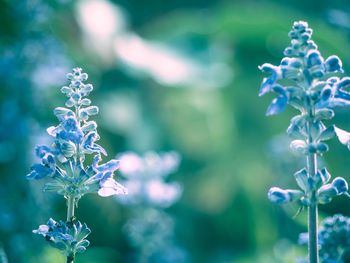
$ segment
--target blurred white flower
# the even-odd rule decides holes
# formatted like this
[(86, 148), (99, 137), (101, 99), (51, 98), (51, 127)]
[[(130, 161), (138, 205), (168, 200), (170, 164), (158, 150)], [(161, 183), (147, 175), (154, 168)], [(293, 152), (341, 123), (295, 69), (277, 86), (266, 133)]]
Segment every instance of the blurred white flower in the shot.
[(136, 205), (146, 203), (152, 205), (163, 207), (167, 207), (171, 205), (180, 198), (182, 191), (181, 186), (177, 183), (169, 183), (164, 180), (170, 174), (176, 171), (179, 164), (180, 158), (178, 154), (174, 152), (171, 152), (160, 154), (153, 152), (147, 152), (144, 156), (140, 156), (132, 152), (127, 152), (117, 157), (120, 161), (120, 170), (124, 177), (128, 177), (124, 184), (129, 191), (129, 195), (119, 199), (123, 202)]

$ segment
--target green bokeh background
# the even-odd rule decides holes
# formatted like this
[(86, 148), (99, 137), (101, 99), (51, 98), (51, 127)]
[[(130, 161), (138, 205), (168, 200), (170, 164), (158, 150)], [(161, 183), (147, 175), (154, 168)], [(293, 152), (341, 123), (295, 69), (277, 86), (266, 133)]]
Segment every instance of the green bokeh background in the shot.
[[(269, 203), (265, 195), (270, 186), (294, 187), (293, 173), (304, 166), (302, 159), (288, 152), (288, 140), (284, 133), (294, 112), (290, 109), (278, 116), (267, 118), (264, 112), (274, 95), (259, 98), (257, 94), (263, 75), (256, 67), (266, 62), (278, 64), (289, 41), (287, 35), (294, 20), (306, 20), (314, 30), (314, 39), (324, 57), (335, 54), (342, 58), (346, 74), (350, 69), (350, 40), (346, 28), (335, 27), (328, 13), (336, 8), (346, 11), (347, 1), (218, 1), (180, 0), (176, 1), (138, 0), (106, 1), (123, 11), (126, 18), (125, 32), (136, 34), (145, 41), (161, 45), (181, 58), (187, 58), (211, 75), (188, 76), (185, 83), (168, 85), (161, 82), (146, 70), (142, 72), (111, 53), (105, 57), (94, 50), (94, 39), (88, 39), (81, 28), (77, 14), (77, 6), (84, 1), (46, 1), (42, 3), (52, 10), (48, 19), (38, 30), (38, 34), (54, 36), (61, 47), (58, 51), (69, 59), (68, 65), (82, 67), (90, 76), (89, 81), (96, 86), (91, 98), (100, 108), (100, 114), (95, 119), (99, 124), (100, 142), (112, 156), (125, 151), (178, 151), (182, 157), (180, 168), (169, 180), (181, 182), (184, 190), (181, 200), (166, 211), (176, 219), (176, 242), (186, 250), (189, 262), (214, 263), (280, 263), (295, 262), (295, 257), (305, 257), (306, 249), (297, 245), (298, 234), (306, 230), (306, 212), (293, 219), (298, 207), (291, 205), (282, 208)], [(60, 84), (38, 88), (29, 77), (40, 61), (35, 59), (28, 62), (19, 49), (16, 61), (21, 66), (0, 79), (0, 104), (5, 105), (7, 101), (17, 101), (17, 113), (11, 123), (24, 121), (17, 116), (26, 116), (26, 132), (16, 138), (0, 136), (0, 142), (11, 141), (13, 157), (0, 162), (0, 216), (4, 223), (0, 225), (0, 242), (10, 262), (27, 263), (41, 262), (54, 263), (64, 262), (64, 258), (31, 231), (50, 217), (65, 219), (65, 204), (61, 197), (42, 193), (40, 183), (26, 181), (24, 177), (33, 161), (33, 147), (47, 127), (56, 123), (52, 109), (63, 104), (64, 99), (58, 88), (66, 83), (63, 74), (56, 82)], [(89, 225), (93, 231), (90, 238), (92, 244), (86, 253), (78, 256), (76, 263), (95, 263), (128, 262), (126, 255), (132, 250), (121, 230), (127, 219), (127, 208), (120, 206), (114, 198), (103, 199), (97, 196), (86, 196), (81, 200), (77, 213), (78, 218)], [(33, 36), (22, 33), (34, 23), (29, 6), (37, 1), (28, 1), (28, 6), (21, 9), (24, 15), (18, 17), (13, 12), (16, 1), (2, 0), (0, 9), (1, 25), (0, 52), (4, 54), (6, 50), (14, 50)], [(331, 151), (325, 156), (324, 162), (333, 176), (342, 176), (349, 180), (350, 152), (334, 140), (330, 144)], [(335, 213), (350, 215), (350, 201), (344, 196), (320, 208), (320, 218)], [(338, 109), (335, 123), (345, 129), (350, 129), (349, 109)], [(153, 63), (160, 68), (169, 66), (155, 59)], [(12, 131), (16, 126), (2, 126), (1, 130)], [(6, 107), (2, 107), (1, 115), (8, 116)], [(19, 83), (6, 81), (7, 77), (16, 79)], [(21, 81), (32, 83), (28, 89)], [(210, 81), (215, 83), (207, 88)]]

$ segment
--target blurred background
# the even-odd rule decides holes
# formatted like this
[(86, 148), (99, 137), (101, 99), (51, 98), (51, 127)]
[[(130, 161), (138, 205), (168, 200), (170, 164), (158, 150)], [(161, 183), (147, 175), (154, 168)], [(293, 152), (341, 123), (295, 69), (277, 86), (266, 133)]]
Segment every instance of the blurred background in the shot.
[[(265, 118), (265, 111), (273, 96), (259, 98), (257, 94), (263, 75), (257, 67), (265, 62), (279, 64), (284, 48), (290, 43), (287, 35), (294, 20), (306, 20), (314, 30), (314, 39), (324, 57), (335, 54), (342, 59), (346, 72), (350, 71), (350, 11), (345, 0), (334, 1), (272, 0), (267, 1), (239, 0), (184, 0), (170, 1), (148, 0), (46, 0), (0, 0), (0, 250), (0, 261), (20, 263), (54, 263), (65, 262), (64, 258), (41, 238), (32, 234), (31, 230), (51, 218), (65, 219), (65, 203), (60, 195), (42, 193), (42, 183), (26, 181), (25, 176), (34, 160), (34, 146), (39, 143), (50, 143), (45, 128), (58, 123), (51, 111), (58, 106), (62, 106), (66, 98), (58, 90), (67, 83), (65, 76), (74, 66), (83, 67), (95, 89), (91, 95), (94, 105), (100, 106), (100, 113), (95, 119), (99, 126), (100, 144), (107, 149), (110, 159), (127, 150), (142, 155), (150, 151), (161, 153), (175, 151), (181, 157), (177, 168), (165, 180), (181, 186), (181, 194), (172, 204), (157, 209), (164, 222), (171, 219), (164, 229), (171, 229), (171, 238), (178, 257), (148, 260), (148, 262), (257, 263), (289, 263), (306, 256), (306, 249), (297, 244), (298, 233), (306, 231), (306, 215), (304, 211), (294, 220), (298, 207), (291, 205), (281, 208), (268, 202), (266, 194), (270, 186), (295, 187), (293, 173), (304, 166), (303, 161), (288, 152), (289, 139), (284, 135), (290, 119), (295, 112), (291, 110), (275, 117)], [(126, 205), (114, 198), (101, 198), (95, 195), (85, 197), (80, 201), (76, 216), (93, 230), (89, 239), (92, 243), (87, 252), (77, 257), (76, 263), (127, 263), (137, 262), (135, 254), (140, 253), (140, 247), (130, 242), (127, 224), (132, 217), (142, 218), (136, 207)], [(342, 176), (349, 180), (350, 152), (334, 140), (330, 144), (331, 149), (323, 161), (333, 176)], [(350, 215), (350, 202), (344, 196), (320, 208), (320, 218), (335, 213)], [(350, 130), (348, 109), (339, 109), (335, 121), (342, 128)], [(123, 178), (120, 172), (116, 177)]]

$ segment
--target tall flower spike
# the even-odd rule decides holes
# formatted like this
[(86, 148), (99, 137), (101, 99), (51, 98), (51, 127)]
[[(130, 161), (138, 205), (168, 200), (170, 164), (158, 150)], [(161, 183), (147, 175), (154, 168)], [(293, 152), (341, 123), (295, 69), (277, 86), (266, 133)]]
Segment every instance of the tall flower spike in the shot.
[[(274, 115), (283, 112), (288, 104), (299, 110), (308, 105), (313, 105), (322, 108), (330, 106), (341, 106), (350, 104), (350, 97), (347, 92), (339, 89), (338, 84), (348, 78), (340, 80), (337, 78), (335, 83), (323, 80), (332, 73), (343, 72), (341, 60), (337, 56), (333, 55), (325, 59), (321, 55), (316, 44), (311, 40), (312, 30), (306, 22), (300, 21), (294, 23), (292, 30), (288, 33), (291, 40), (291, 45), (284, 50), (285, 57), (281, 60), (280, 65), (276, 66), (266, 63), (260, 66), (259, 69), (264, 72), (270, 74), (270, 77), (264, 78), (260, 88), (259, 95), (261, 96), (269, 92), (273, 92), (277, 94), (277, 98), (275, 98), (268, 108), (266, 115)], [(291, 86), (283, 86), (277, 82), (282, 79), (286, 79), (295, 83)]]
[[(333, 55), (324, 60), (316, 45), (311, 39), (312, 30), (305, 21), (294, 22), (292, 30), (288, 33), (292, 44), (283, 51), (285, 56), (281, 61), (280, 65), (276, 66), (266, 63), (259, 67), (263, 72), (270, 74), (270, 77), (264, 78), (260, 88), (259, 95), (261, 96), (269, 92), (273, 92), (277, 95), (268, 108), (266, 115), (273, 115), (283, 112), (288, 104), (301, 113), (291, 119), (287, 132), (295, 140), (291, 142), (290, 147), (292, 151), (305, 156), (306, 160), (306, 167), (295, 173), (295, 178), (300, 190), (294, 189), (283, 189), (273, 186), (267, 194), (270, 201), (279, 204), (283, 204), (296, 201), (302, 207), (308, 207), (308, 225), (309, 263), (318, 263), (317, 216), (318, 204), (328, 203), (335, 197), (343, 194), (348, 195), (348, 184), (343, 178), (337, 177), (330, 183), (330, 174), (326, 168), (318, 169), (317, 157), (328, 151), (329, 147), (325, 142), (337, 135), (340, 141), (349, 147), (350, 143), (350, 134), (334, 126), (327, 127), (324, 121), (332, 119), (334, 115), (333, 107), (339, 106), (350, 105), (350, 94), (344, 88), (350, 86), (350, 78), (331, 77), (333, 73), (342, 72), (342, 63), (338, 57)], [(286, 80), (291, 86), (285, 86)]]
[[(104, 164), (96, 165), (102, 160), (101, 155), (107, 156), (106, 150), (97, 143), (100, 137), (97, 131), (97, 123), (89, 119), (98, 113), (98, 106), (91, 106), (91, 100), (86, 97), (93, 91), (93, 85), (84, 83), (88, 78), (87, 74), (82, 72), (82, 68), (74, 68), (72, 73), (66, 74), (70, 84), (61, 88), (61, 92), (68, 97), (64, 107), (56, 107), (53, 112), (60, 124), (53, 126), (47, 129), (48, 134), (54, 138), (51, 146), (41, 145), (35, 148), (36, 156), (40, 159), (40, 163), (34, 164), (31, 168), (31, 172), (27, 175), (27, 179), (32, 180), (46, 179), (44, 191), (52, 191), (64, 196), (67, 201), (67, 222), (61, 221), (57, 223), (52, 219), (45, 225), (41, 225), (38, 230), (32, 232), (43, 235), (51, 245), (63, 251), (67, 257), (67, 262), (73, 262), (76, 252), (84, 252), (89, 243), (85, 238), (91, 231), (86, 225), (75, 220), (74, 211), (78, 201), (87, 193), (96, 193), (103, 197), (114, 195), (127, 194), (127, 189), (116, 181), (113, 176), (115, 171), (119, 168), (119, 161), (113, 159)], [(94, 155), (92, 164), (85, 165), (85, 156), (90, 154)]]

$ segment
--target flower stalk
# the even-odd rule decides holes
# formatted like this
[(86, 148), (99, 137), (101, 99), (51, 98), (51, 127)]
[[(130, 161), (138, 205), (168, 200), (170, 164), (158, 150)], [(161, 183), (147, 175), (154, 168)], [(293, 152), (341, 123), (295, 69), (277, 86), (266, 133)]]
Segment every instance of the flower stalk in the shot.
[[(314, 189), (311, 193), (311, 203), (308, 208), (308, 222), (309, 244), (308, 243), (309, 250), (309, 262), (312, 263), (319, 263), (318, 246), (318, 208), (316, 196), (316, 192)], [(314, 179), (316, 174), (317, 168), (317, 156), (316, 154), (312, 154), (307, 157), (307, 164), (309, 176)]]
[[(319, 263), (318, 242), (318, 214), (317, 195), (316, 190), (312, 190), (311, 193), (310, 204), (308, 208), (308, 228), (309, 238), (308, 247), (309, 263)], [(317, 153), (311, 153), (306, 157), (307, 165), (308, 175), (312, 180), (316, 180), (317, 166)], [(313, 143), (313, 139), (310, 126), (312, 127), (314, 120), (312, 112), (316, 110), (312, 109), (310, 116), (311, 121), (309, 123), (308, 128), (309, 126), (308, 133), (308, 141), (309, 145)]]
[[(63, 196), (66, 200), (67, 206), (67, 217), (66, 222), (54, 220), (50, 218), (46, 225), (40, 225), (38, 229), (33, 232), (44, 236), (47, 241), (54, 247), (60, 250), (67, 258), (67, 262), (73, 263), (77, 253), (83, 253), (90, 243), (86, 238), (91, 232), (87, 225), (75, 219), (75, 209), (80, 198), (89, 193), (96, 193), (103, 197), (122, 194), (127, 194), (127, 190), (114, 179), (114, 173), (119, 167), (119, 161), (113, 159), (103, 164), (99, 164), (102, 160), (102, 155), (107, 156), (106, 150), (96, 142), (100, 139), (95, 121), (89, 120), (91, 116), (98, 114), (98, 106), (91, 106), (91, 100), (87, 98), (93, 89), (93, 85), (83, 83), (88, 79), (88, 75), (79, 68), (75, 68), (72, 73), (66, 74), (70, 84), (61, 88), (61, 92), (68, 98), (64, 107), (58, 107), (53, 110), (59, 121), (59, 125), (47, 128), (47, 133), (55, 139), (51, 146), (41, 145), (36, 147), (35, 151), (37, 156), (41, 161), (31, 167), (31, 171), (26, 178), (30, 180), (47, 180), (43, 191), (51, 191)], [(86, 164), (85, 155), (93, 155), (92, 163)]]
[(75, 212), (75, 208), (76, 204), (75, 199), (73, 196), (69, 196), (68, 198), (67, 196), (67, 222), (68, 222), (72, 223), (74, 220), (75, 214), (74, 216)]
[[(284, 50), (285, 56), (278, 67), (267, 63), (259, 67), (264, 72), (268, 73), (272, 76), (263, 79), (259, 93), (260, 96), (272, 91), (278, 95), (267, 108), (266, 116), (282, 113), (289, 105), (299, 111), (299, 115), (293, 117), (287, 130), (288, 135), (294, 139), (290, 145), (291, 150), (306, 158), (306, 167), (296, 172), (294, 176), (300, 189), (283, 189), (273, 186), (267, 194), (270, 201), (279, 204), (294, 202), (300, 206), (308, 208), (308, 263), (319, 263), (318, 240), (318, 205), (328, 203), (335, 197), (343, 194), (348, 195), (348, 185), (342, 177), (336, 177), (330, 184), (331, 175), (325, 167), (318, 169), (317, 158), (327, 152), (329, 148), (325, 141), (337, 136), (341, 143), (345, 144), (350, 148), (350, 134), (332, 125), (327, 127), (325, 123), (334, 117), (334, 107), (350, 105), (350, 94), (343, 88), (350, 87), (350, 78), (345, 77), (340, 79), (331, 75), (338, 72), (343, 72), (342, 63), (338, 57), (334, 55), (324, 59), (320, 53), (316, 44), (311, 40), (312, 30), (305, 21), (294, 22), (293, 29), (288, 33), (292, 44)], [(288, 87), (284, 83), (291, 83)], [(285, 80), (282, 85), (280, 80)]]

